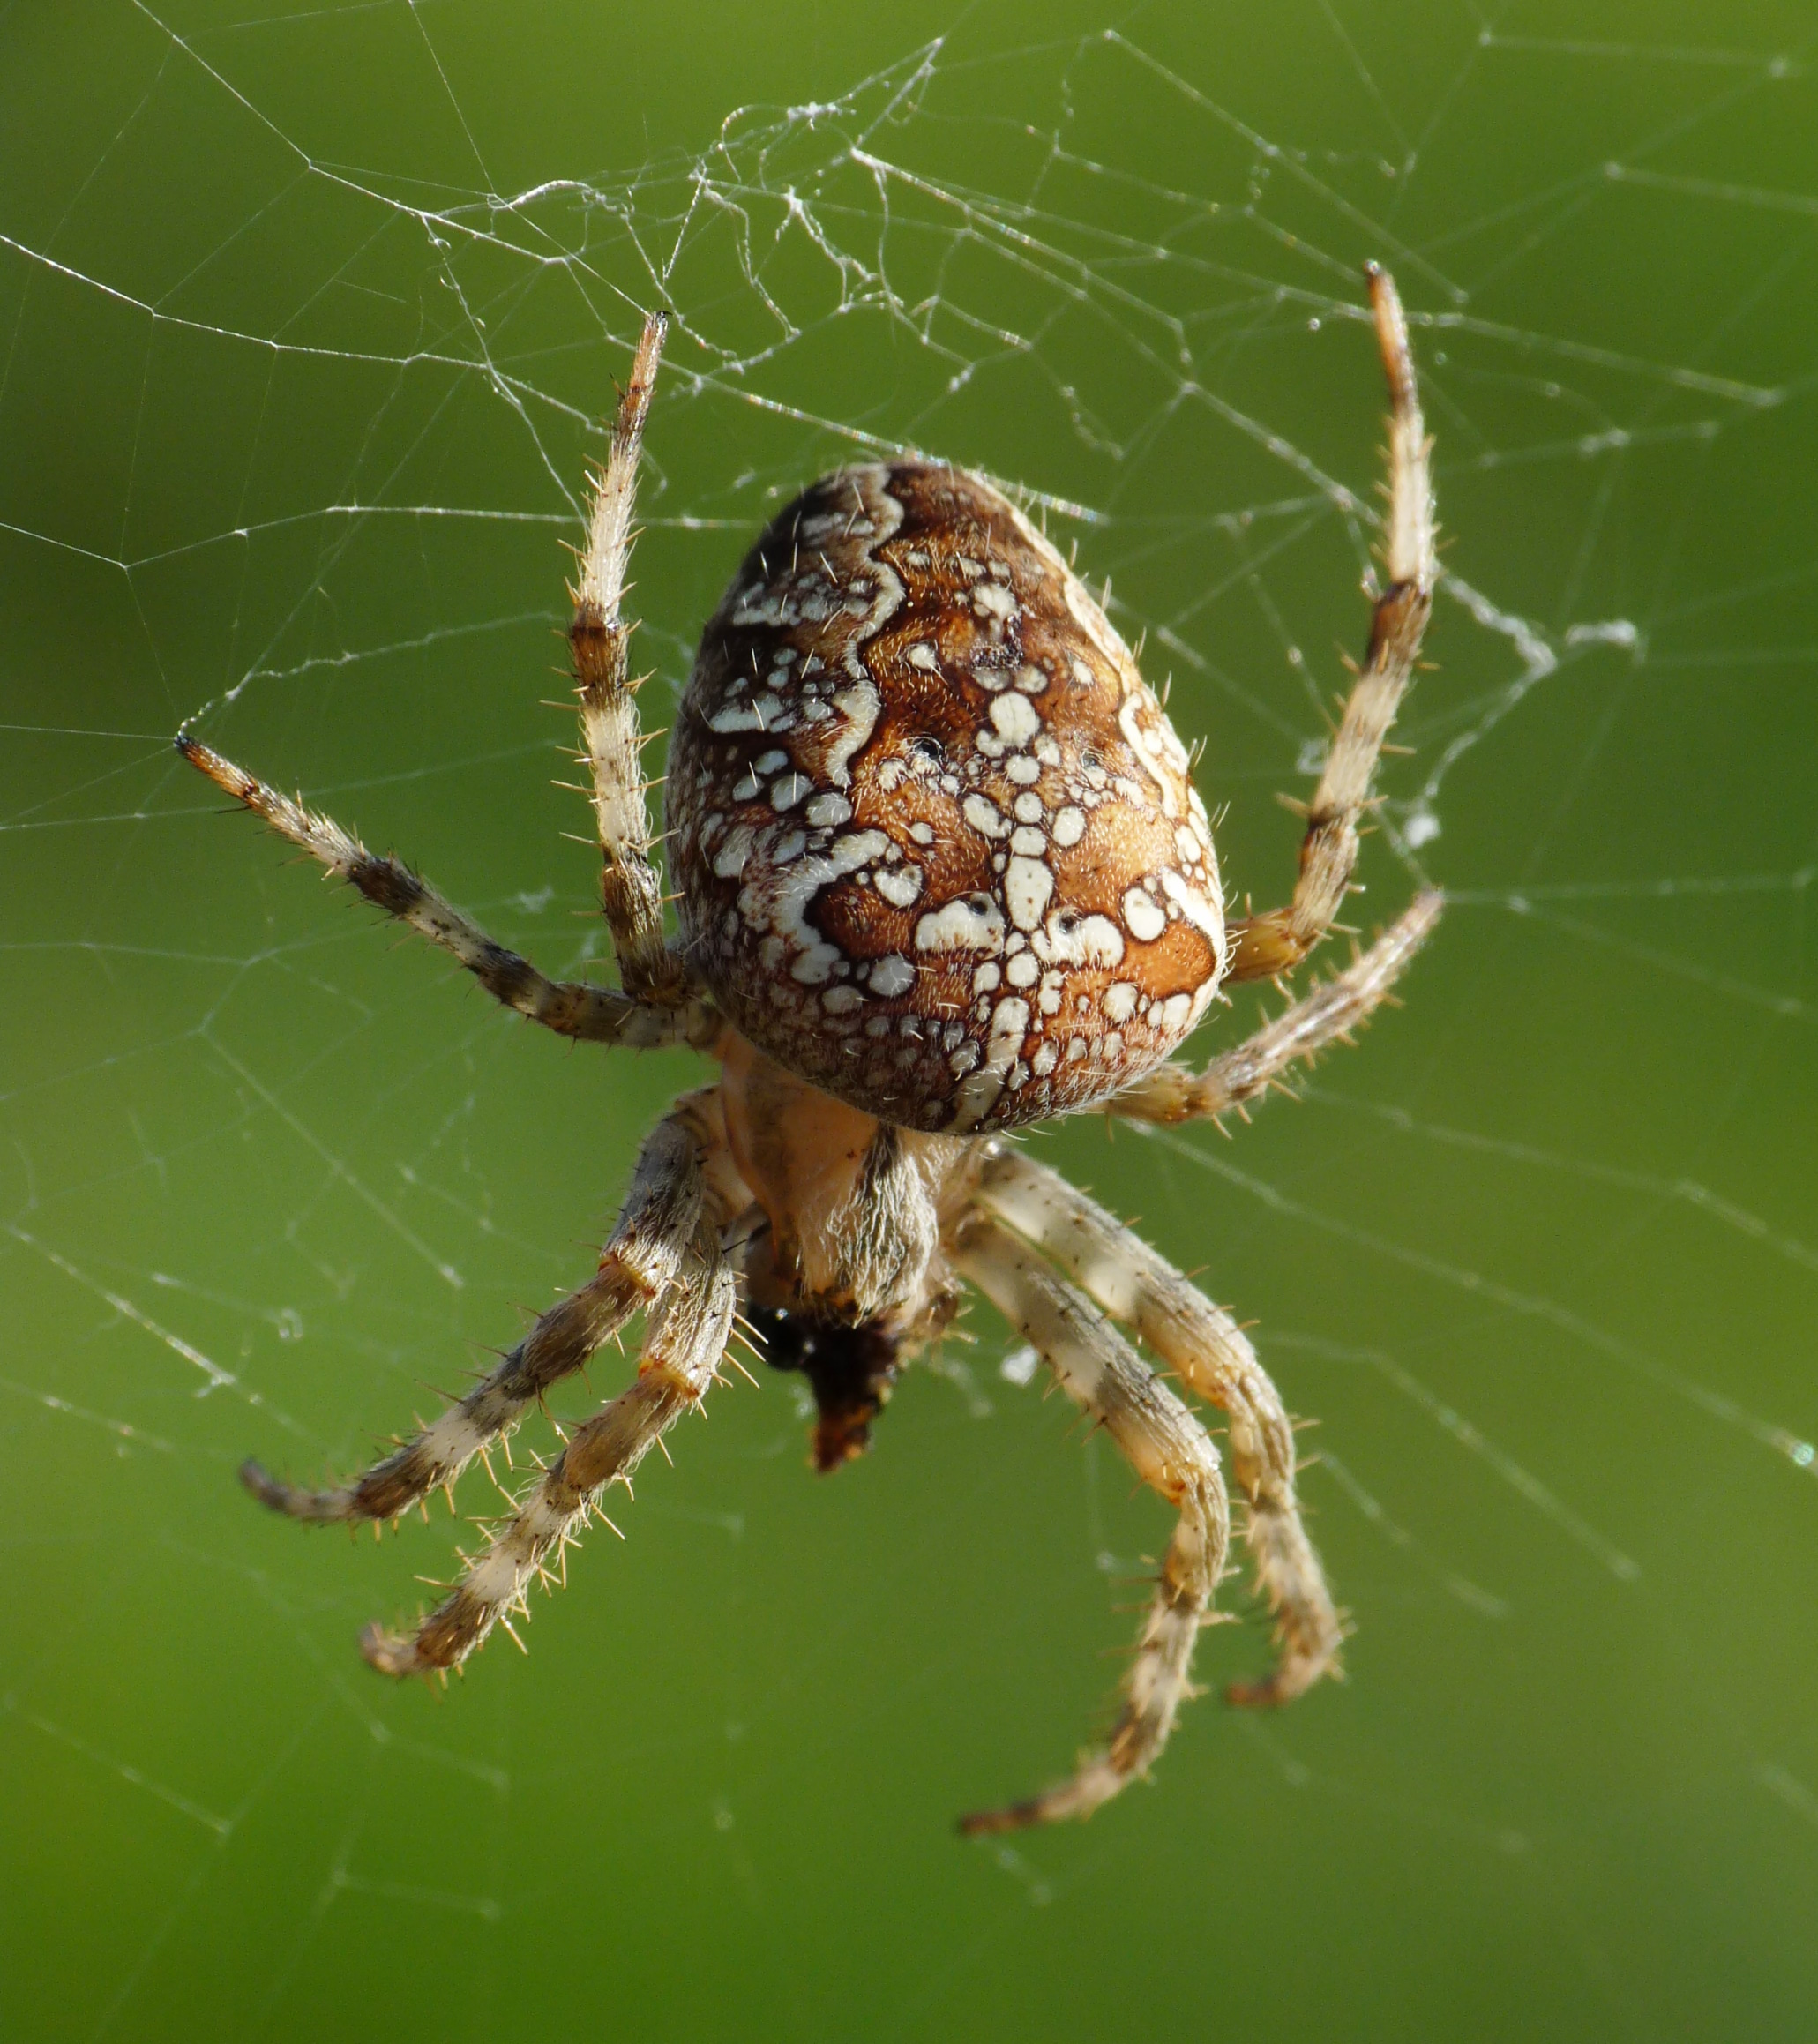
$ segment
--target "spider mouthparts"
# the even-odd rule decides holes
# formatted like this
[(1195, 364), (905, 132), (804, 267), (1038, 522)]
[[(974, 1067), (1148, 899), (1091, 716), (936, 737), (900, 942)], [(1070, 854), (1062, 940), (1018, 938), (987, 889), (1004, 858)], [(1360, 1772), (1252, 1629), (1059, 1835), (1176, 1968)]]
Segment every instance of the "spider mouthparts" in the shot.
[(871, 1424), (889, 1399), (899, 1366), (898, 1338), (875, 1324), (854, 1326), (813, 1321), (780, 1309), (746, 1308), (765, 1344), (765, 1359), (774, 1369), (803, 1371), (817, 1400), (818, 1416), (812, 1440), (813, 1466), (819, 1473), (829, 1473), (869, 1451)]
[(887, 1396), (887, 1387), (877, 1396), (859, 1399), (849, 1405), (832, 1409), (824, 1402), (812, 1437), (812, 1464), (817, 1473), (827, 1474), (870, 1451), (870, 1425)]

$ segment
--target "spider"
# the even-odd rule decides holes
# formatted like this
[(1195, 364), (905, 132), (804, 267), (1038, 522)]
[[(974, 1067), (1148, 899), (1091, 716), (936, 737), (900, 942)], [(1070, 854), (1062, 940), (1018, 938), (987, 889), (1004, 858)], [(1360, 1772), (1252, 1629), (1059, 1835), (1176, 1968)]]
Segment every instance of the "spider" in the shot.
[(1434, 925), (1440, 898), (1423, 894), (1367, 951), (1202, 1071), (1170, 1059), (1225, 984), (1285, 975), (1327, 934), (1349, 889), (1376, 759), (1412, 672), (1437, 576), (1426, 440), (1403, 315), (1390, 277), (1373, 265), (1367, 281), (1390, 400), (1385, 589), (1311, 808), (1291, 903), (1228, 923), (1209, 823), (1180, 742), (1118, 632), (1045, 537), (989, 482), (911, 456), (842, 470), (810, 486), (761, 535), (707, 627), (670, 745), (666, 797), (680, 929), (670, 939), (648, 824), (625, 601), (637, 464), (667, 321), (645, 323), (603, 467), (594, 475), (569, 633), (620, 990), (549, 980), (399, 863), (181, 732), (183, 756), (283, 836), (452, 955), (500, 1003), (567, 1037), (629, 1048), (685, 1043), (719, 1062), (717, 1082), (679, 1098), (647, 1138), (595, 1275), (550, 1309), (475, 1389), (347, 1486), (306, 1490), (247, 1463), (242, 1479), (263, 1503), (303, 1522), (392, 1521), (460, 1472), (642, 1311), (635, 1379), (565, 1440), (440, 1603), (410, 1633), (363, 1632), (367, 1661), (391, 1676), (448, 1671), (518, 1613), (602, 1497), (710, 1389), (740, 1309), (777, 1366), (805, 1371), (818, 1404), (812, 1459), (825, 1471), (861, 1453), (901, 1364), (941, 1332), (971, 1285), (1036, 1349), (1056, 1381), (1178, 1514), (1109, 1740), (1056, 1787), (961, 1821), (972, 1835), (1089, 1814), (1154, 1763), (1190, 1689), (1192, 1652), (1225, 1569), (1231, 1517), (1220, 1455), (1199, 1417), (1138, 1351), (1223, 1415), (1256, 1585), (1276, 1621), (1273, 1672), (1227, 1693), (1238, 1704), (1282, 1704), (1335, 1669), (1344, 1628), (1297, 1508), (1294, 1437), (1280, 1396), (1240, 1327), (1107, 1211), (1017, 1147), (1014, 1131), (1081, 1109), (1165, 1124), (1238, 1112), (1374, 1010)]

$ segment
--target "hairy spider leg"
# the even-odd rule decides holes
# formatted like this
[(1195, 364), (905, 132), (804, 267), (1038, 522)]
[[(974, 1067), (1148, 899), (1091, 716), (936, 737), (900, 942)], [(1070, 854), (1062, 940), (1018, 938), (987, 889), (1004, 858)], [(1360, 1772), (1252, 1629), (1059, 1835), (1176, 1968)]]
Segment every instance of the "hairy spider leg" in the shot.
[(1378, 755), (1410, 681), (1429, 616), (1437, 574), (1430, 454), (1403, 307), (1388, 274), (1373, 264), (1367, 270), (1375, 326), (1389, 391), (1388, 503), (1382, 554), (1389, 581), (1375, 603), (1367, 656), (1347, 703), (1310, 809), (1291, 903), (1232, 924), (1225, 979), (1232, 981), (1273, 977), (1297, 967), (1332, 926), (1349, 889), (1358, 855), (1357, 818), (1366, 804)]
[(1385, 1000), (1433, 929), (1443, 909), (1443, 896), (1433, 891), (1422, 893), (1388, 930), (1346, 970), (1320, 984), (1245, 1041), (1219, 1055), (1200, 1074), (1178, 1060), (1163, 1063), (1099, 1105), (1104, 1114), (1165, 1124), (1218, 1116), (1261, 1097), (1297, 1060), (1310, 1062), (1335, 1041), (1347, 1040)]
[(508, 1432), (550, 1387), (580, 1368), (642, 1307), (649, 1307), (676, 1284), (701, 1217), (707, 1191), (700, 1156), (699, 1122), (717, 1111), (710, 1093), (686, 1099), (650, 1134), (640, 1152), (625, 1207), (603, 1251), (595, 1277), (542, 1314), (527, 1335), (481, 1383), (420, 1433), (347, 1486), (311, 1490), (279, 1480), (253, 1460), (242, 1465), (242, 1480), (266, 1506), (310, 1523), (394, 1518), (428, 1493), (453, 1482), (491, 1440)]
[(370, 852), (355, 835), (331, 819), (275, 790), (186, 731), (175, 740), (179, 753), (223, 790), (388, 915), (409, 925), (457, 961), (502, 1005), (565, 1037), (640, 1048), (709, 1037), (716, 1026), (700, 1002), (682, 1007), (653, 1005), (621, 992), (578, 983), (550, 980), (524, 958), (498, 943), (399, 860)]
[(977, 1212), (962, 1225), (954, 1259), (964, 1275), (1038, 1351), (1065, 1392), (1107, 1431), (1142, 1479), (1178, 1509), (1178, 1520), (1161, 1566), (1154, 1599), (1123, 1687), (1122, 1711), (1104, 1751), (1086, 1757), (1070, 1780), (1023, 1801), (961, 1819), (961, 1831), (973, 1837), (1089, 1815), (1150, 1765), (1165, 1746), (1179, 1704), (1189, 1696), (1193, 1647), (1223, 1570), (1229, 1535), (1229, 1508), (1216, 1449), (1196, 1417), (1120, 1336), (1099, 1308), (995, 1218)]
[(665, 944), (662, 878), (653, 855), (636, 696), (644, 678), (629, 674), (629, 648), (634, 624), (624, 616), (639, 459), (668, 320), (659, 313), (646, 320), (619, 407), (606, 462), (593, 481), (585, 551), (580, 555), (570, 636), (584, 742), (593, 780), (593, 805), (602, 857), (602, 901), (624, 985), (628, 993), (662, 1007), (682, 1007), (691, 992), (682, 959)]
[(1249, 1504), (1246, 1532), (1259, 1590), (1275, 1616), (1279, 1650), (1276, 1666), (1266, 1679), (1227, 1691), (1234, 1703), (1274, 1704), (1289, 1702), (1335, 1667), (1343, 1629), (1296, 1502), (1294, 1434), (1278, 1392), (1239, 1327), (1137, 1235), (1062, 1178), (1014, 1149), (999, 1146), (983, 1167), (974, 1195), (977, 1202), (1061, 1266), (1098, 1306), (1135, 1333), (1189, 1390), (1226, 1413), (1232, 1471)]
[(499, 1622), (527, 1613), (528, 1584), (574, 1539), (605, 1487), (616, 1481), (627, 1484), (648, 1449), (681, 1417), (699, 1406), (714, 1380), (731, 1330), (736, 1301), (735, 1273), (721, 1250), (718, 1225), (710, 1215), (700, 1221), (677, 1277), (651, 1310), (637, 1377), (630, 1387), (570, 1434), (564, 1449), (519, 1499), (513, 1515), (492, 1532), (453, 1591), (409, 1636), (393, 1635), (374, 1625), (362, 1633), (362, 1651), (374, 1668), (395, 1677), (457, 1666)]

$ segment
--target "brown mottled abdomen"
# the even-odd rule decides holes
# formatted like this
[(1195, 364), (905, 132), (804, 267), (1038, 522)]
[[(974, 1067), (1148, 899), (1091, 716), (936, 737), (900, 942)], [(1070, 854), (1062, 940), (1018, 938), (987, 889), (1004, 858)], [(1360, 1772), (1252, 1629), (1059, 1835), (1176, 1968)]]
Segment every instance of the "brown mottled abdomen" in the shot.
[(799, 1076), (884, 1119), (927, 1131), (1015, 1126), (1102, 1099), (1163, 1059), (1199, 1020), (1223, 969), (1222, 897), (1209, 829), (1178, 739), (1118, 636), (1052, 548), (993, 487), (960, 469), (905, 460), (842, 471), (812, 486), (764, 533), (707, 627), (671, 745), (666, 806), (689, 956), (740, 1032)]

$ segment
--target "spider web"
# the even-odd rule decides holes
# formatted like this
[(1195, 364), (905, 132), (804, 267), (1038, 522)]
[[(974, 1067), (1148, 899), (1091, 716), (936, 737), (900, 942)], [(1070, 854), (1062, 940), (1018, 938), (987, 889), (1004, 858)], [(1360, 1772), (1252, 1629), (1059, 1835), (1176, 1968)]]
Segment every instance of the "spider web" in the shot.
[[(0, 205), (0, 601), (5, 604), (0, 1365), (16, 1606), (0, 1681), (0, 1746), (18, 1831), (8, 1967), (34, 2033), (296, 2035), (340, 2023), (407, 1976), (453, 2034), (528, 2035), (587, 2005), (656, 2025), (826, 2035), (863, 1996), (879, 2036), (1101, 2034), (1128, 2018), (1127, 1967), (1081, 1955), (1141, 1943), (1157, 1988), (1208, 1995), (1238, 2025), (1322, 2025), (1318, 1993), (1284, 2006), (1280, 1983), (1301, 1976), (1403, 2033), (1781, 2034), (1809, 2001), (1817, 1757), (1812, 805), (1813, 54), (1768, 10), (1737, 14), (1729, 43), (1608, 8), (1595, 35), (1541, 9), (1431, 9), (1408, 21), (1320, 3), (1279, 31), (1166, 8), (1111, 26), (961, 16), (949, 34), (807, 56), (674, 35), (622, 52), (592, 17), (527, 13), (517, 49), (454, 6), (104, 9), (79, 51), (73, 29), (0, 15), (11, 41)], [(355, 1464), (577, 1280), (641, 1131), (697, 1067), (676, 1055), (604, 1061), (534, 1040), (291, 868), (173, 760), (179, 724), (398, 848), (495, 932), (562, 974), (603, 971), (580, 798), (552, 785), (571, 734), (558, 713), (558, 549), (576, 530), (583, 466), (645, 309), (670, 307), (674, 326), (652, 429), (636, 601), (648, 725), (666, 723), (705, 617), (747, 537), (805, 479), (835, 461), (914, 445), (1004, 479), (1097, 583), (1190, 737), (1229, 877), (1260, 904), (1291, 879), (1295, 827), (1271, 801), (1317, 773), (1373, 545), (1380, 413), (1358, 266), (1395, 270), (1414, 326), (1448, 542), (1432, 655), (1367, 850), (1365, 923), (1440, 884), (1451, 899), (1405, 1009), (1226, 1144), (1213, 1132), (1052, 1131), (1041, 1150), (1259, 1322), (1264, 1361), (1317, 1414), (1316, 1532), (1358, 1626), (1348, 1689), (1275, 1720), (1187, 1715), (1149, 1798), (1088, 1830), (961, 1854), (940, 1818), (1060, 1771), (1162, 1523), (1099, 1447), (1041, 1405), (1032, 1360), (983, 1314), (906, 1384), (863, 1469), (811, 1486), (786, 1380), (722, 1396), (648, 1475), (623, 1546), (596, 1531), (529, 1658), (498, 1641), (445, 1699), (390, 1691), (351, 1651), (446, 1570), (458, 1538), (440, 1516), (378, 1551), (321, 1542), (258, 1517), (232, 1480), (247, 1452), (302, 1471)], [(1254, 1616), (1202, 1650), (1226, 1680), (1262, 1651)]]

